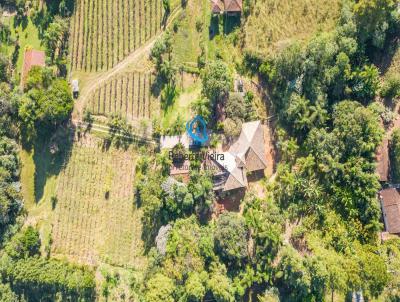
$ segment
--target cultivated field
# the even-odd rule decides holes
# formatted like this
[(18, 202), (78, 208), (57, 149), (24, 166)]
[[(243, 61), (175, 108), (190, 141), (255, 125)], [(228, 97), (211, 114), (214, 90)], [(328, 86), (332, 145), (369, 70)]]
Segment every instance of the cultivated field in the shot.
[(245, 50), (264, 55), (275, 52), (286, 46), (295, 40), (306, 40), (319, 30), (326, 31), (333, 28), (340, 12), (340, 0), (301, 0), (297, 1), (289, 0), (261, 0), (255, 2), (245, 25)]
[(103, 152), (100, 146), (100, 140), (88, 136), (88, 137), (75, 142), (69, 158), (66, 165), (58, 177), (56, 190), (57, 202), (53, 214), (52, 246), (51, 247), (52, 255), (56, 257), (66, 257), (74, 261), (94, 265), (103, 262), (117, 266), (132, 267), (139, 269), (143, 268), (144, 260), (142, 254), (141, 227), (141, 211), (135, 208), (133, 188), (135, 157), (133, 151), (110, 150)]
[(88, 72), (106, 70), (114, 66), (131, 52), (141, 46), (158, 32), (161, 28), (164, 13), (161, 0), (77, 0), (74, 14), (71, 21), (71, 33), (70, 42), (71, 64), (72, 70), (82, 70)]
[(94, 91), (89, 100), (87, 107), (87, 109), (95, 115), (101, 115), (107, 117), (111, 115), (118, 115), (130, 121), (141, 119), (150, 119), (155, 108), (155, 100), (151, 92), (151, 88), (154, 80), (153, 76), (149, 73), (128, 72), (119, 74), (114, 78), (108, 81), (103, 85)]

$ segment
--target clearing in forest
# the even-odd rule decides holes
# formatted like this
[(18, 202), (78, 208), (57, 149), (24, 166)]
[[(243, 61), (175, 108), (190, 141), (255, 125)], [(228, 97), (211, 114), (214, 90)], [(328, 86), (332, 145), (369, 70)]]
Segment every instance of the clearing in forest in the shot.
[(113, 149), (102, 151), (101, 140), (90, 136), (74, 141), (73, 147), (65, 166), (58, 176), (55, 195), (57, 199), (53, 214), (51, 255), (55, 257), (66, 257), (77, 262), (93, 265), (100, 263), (107, 263), (113, 265), (143, 269), (145, 262), (143, 255), (143, 244), (141, 240), (141, 211), (135, 207), (133, 186), (136, 155), (132, 150), (124, 151)]

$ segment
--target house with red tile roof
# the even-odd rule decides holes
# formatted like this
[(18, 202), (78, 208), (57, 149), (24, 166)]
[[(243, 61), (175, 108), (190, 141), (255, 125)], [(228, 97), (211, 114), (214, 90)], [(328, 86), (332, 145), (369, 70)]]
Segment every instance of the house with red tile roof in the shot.
[(222, 1), (218, 0), (211, 0), (211, 10), (213, 14), (222, 14), (224, 10), (223, 3)]
[(44, 67), (45, 65), (45, 55), (44, 51), (34, 50), (35, 49), (25, 50), (23, 66), (21, 76), (21, 85), (24, 86), (24, 84), (30, 71), (33, 66), (39, 66)]
[(224, 11), (228, 13), (240, 13), (242, 10), (242, 0), (224, 0)]
[(242, 0), (211, 0), (211, 9), (213, 14), (220, 14), (224, 13), (231, 14), (239, 14), (241, 13), (243, 4), (242, 5)]

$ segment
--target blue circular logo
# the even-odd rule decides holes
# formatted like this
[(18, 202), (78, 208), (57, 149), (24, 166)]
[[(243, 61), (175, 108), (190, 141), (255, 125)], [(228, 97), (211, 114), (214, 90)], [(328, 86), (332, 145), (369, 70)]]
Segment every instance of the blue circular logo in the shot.
[(198, 115), (190, 121), (187, 122), (186, 126), (187, 134), (192, 138), (194, 142), (197, 142), (202, 144), (208, 141), (208, 136), (207, 132), (206, 123), (203, 118), (199, 115)]

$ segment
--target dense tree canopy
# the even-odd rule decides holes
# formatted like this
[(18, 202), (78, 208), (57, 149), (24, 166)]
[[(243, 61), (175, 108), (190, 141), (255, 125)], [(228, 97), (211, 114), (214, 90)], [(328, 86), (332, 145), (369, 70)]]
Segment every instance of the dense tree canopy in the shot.
[(38, 67), (33, 67), (29, 73), (26, 83), (26, 92), (20, 101), (19, 112), (19, 116), (24, 134), (28, 137), (34, 136), (37, 129), (55, 126), (66, 120), (69, 116), (73, 107), (73, 100), (70, 88), (67, 82), (62, 79), (55, 79), (50, 69)]
[[(30, 225), (16, 234), (15, 234), (7, 244), (2, 255), (0, 263), (0, 271), (4, 282), (10, 283), (13, 292), (23, 301), (37, 301), (41, 299), (45, 299), (54, 300), (58, 295), (62, 300), (71, 299), (77, 301), (92, 301), (94, 298), (94, 290), (95, 286), (94, 275), (92, 271), (85, 267), (80, 267), (63, 261), (52, 259), (47, 259), (40, 257), (40, 250), (41, 244), (38, 231)], [(5, 285), (3, 288), (5, 297), (13, 296)]]
[(173, 281), (169, 278), (159, 273), (158, 273), (149, 280), (146, 285), (145, 296), (146, 302), (156, 302), (160, 301), (171, 302), (175, 302), (173, 294), (174, 290), (174, 285)]
[(35, 256), (40, 254), (40, 245), (41, 245), (39, 236), (39, 232), (32, 227), (33, 226), (28, 226), (24, 231), (19, 233), (15, 235), (12, 239), (7, 245), (5, 249), (7, 253), (11, 258), (16, 259), (31, 257)]
[(396, 22), (394, 15), (396, 7), (396, 1), (390, 0), (362, 0), (355, 3), (354, 7), (355, 17), (357, 22), (359, 39), (361, 44), (368, 43), (378, 48), (383, 48), (386, 38), (386, 33), (388, 29), (396, 25), (392, 23)]
[(199, 219), (204, 219), (208, 214), (213, 202), (215, 198), (213, 190), (213, 185), (210, 174), (205, 171), (200, 171), (195, 168), (195, 161), (191, 161), (190, 181), (186, 184), (165, 177), (172, 161), (165, 158), (169, 154), (158, 156), (156, 165), (149, 169), (149, 158), (145, 156), (142, 157), (138, 167), (138, 175), (136, 185), (139, 199), (144, 211), (143, 220), (147, 239), (154, 238), (161, 226), (182, 217), (188, 217), (195, 213)]
[(11, 289), (10, 285), (8, 284), (2, 284), (4, 283), (0, 284), (0, 297), (1, 301), (8, 302), (13, 302), (18, 301), (18, 297)]
[(219, 218), (216, 227), (215, 234), (216, 246), (217, 250), (228, 262), (234, 265), (241, 265), (244, 260), (248, 255), (247, 247), (247, 243), (248, 231), (246, 227), (244, 217), (239, 216), (235, 213), (223, 213)]
[(50, 24), (45, 33), (44, 38), (44, 42), (46, 46), (47, 54), (51, 59), (53, 62), (57, 53), (60, 57), (63, 53), (63, 49), (66, 42), (67, 37), (69, 30), (68, 23), (64, 18), (56, 17), (54, 21)]
[(227, 95), (231, 88), (233, 79), (229, 70), (227, 66), (224, 62), (218, 60), (209, 63), (205, 68), (202, 74), (203, 93), (207, 98), (213, 102), (220, 101), (221, 98)]
[(17, 152), (18, 152), (16, 143), (11, 139), (5, 136), (1, 136), (0, 139), (0, 209), (0, 232), (3, 233), (8, 226), (14, 223), (15, 219), (22, 209), (22, 198), (20, 194), (19, 172), (20, 164)]

